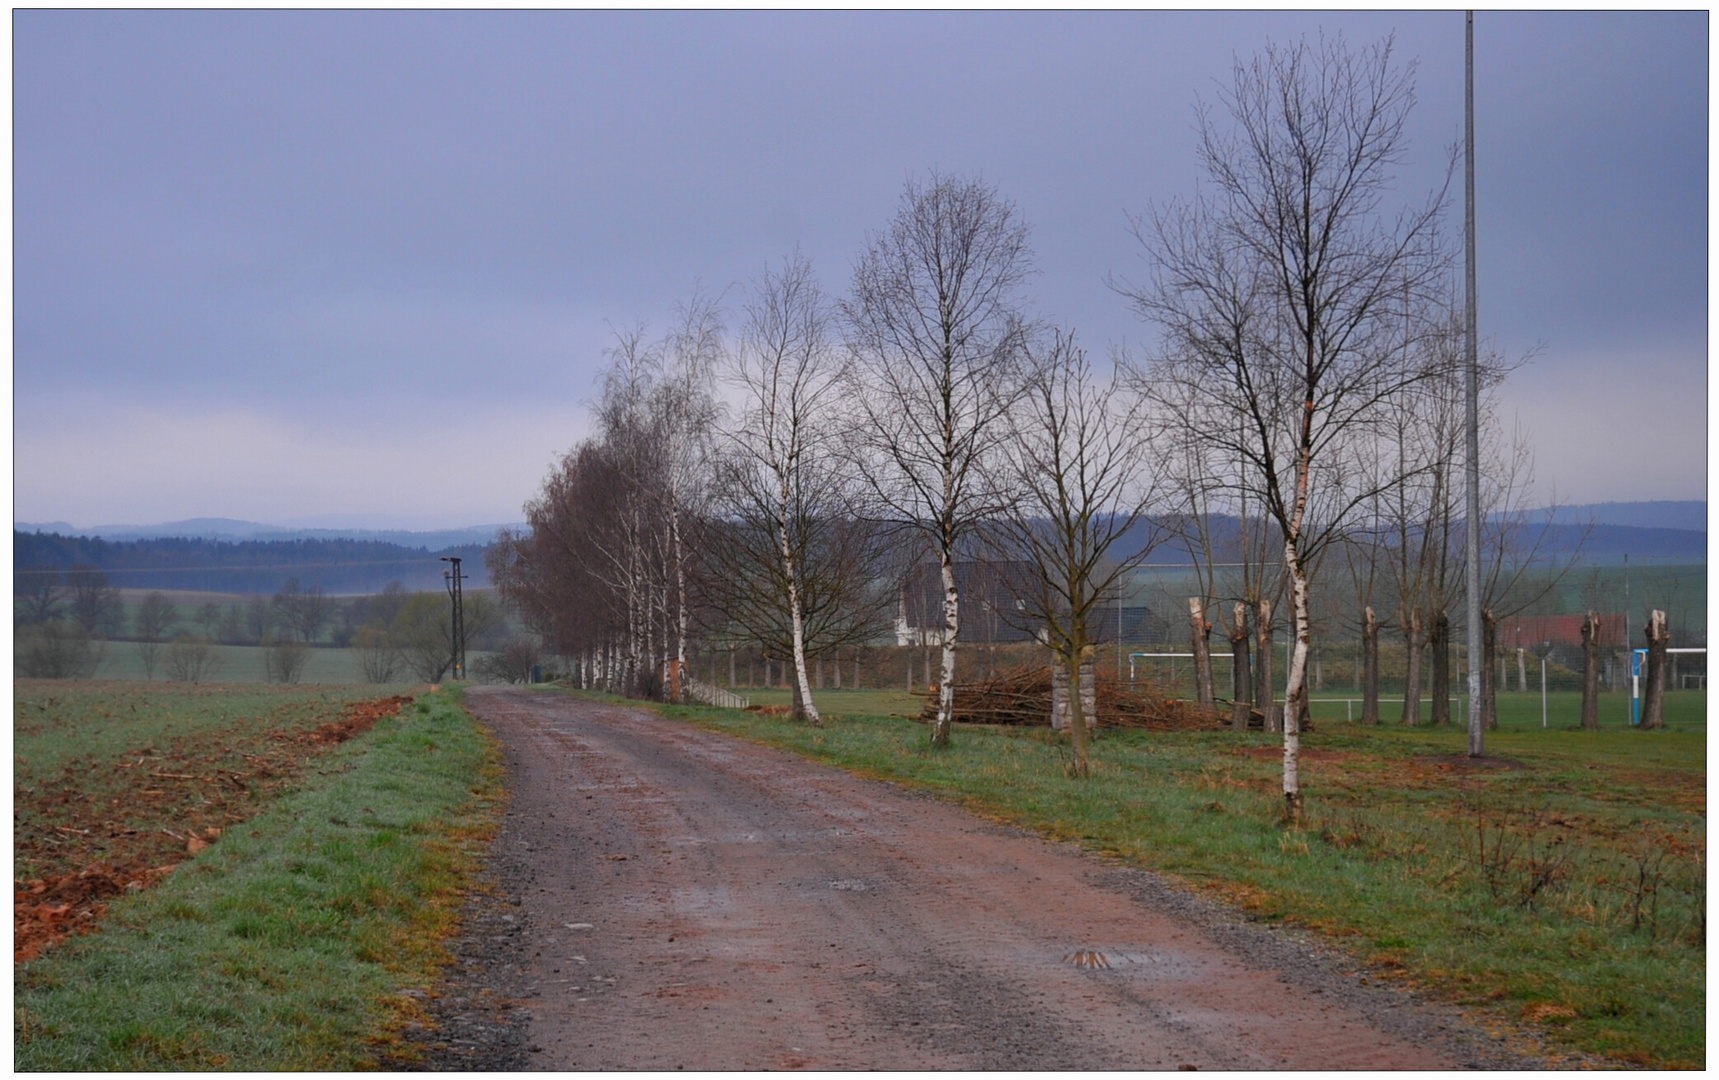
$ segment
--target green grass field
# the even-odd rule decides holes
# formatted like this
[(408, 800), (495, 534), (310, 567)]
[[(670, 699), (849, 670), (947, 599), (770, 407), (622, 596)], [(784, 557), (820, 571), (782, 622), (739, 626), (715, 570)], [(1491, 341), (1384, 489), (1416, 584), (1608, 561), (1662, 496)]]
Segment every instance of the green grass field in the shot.
[[(1506, 695), (1501, 730), (1488, 734), (1489, 768), (1468, 767), (1461, 728), (1362, 727), (1324, 718), (1304, 740), (1305, 827), (1289, 830), (1280, 823), (1280, 744), (1263, 734), (1107, 732), (1094, 745), (1095, 775), (1085, 782), (1067, 779), (1068, 747), (1043, 728), (958, 728), (950, 751), (932, 752), (927, 729), (900, 716), (918, 711), (919, 699), (885, 691), (827, 691), (816, 697), (828, 725), (820, 731), (774, 716), (715, 709), (663, 707), (669, 714), (870, 775), (920, 786), (988, 815), (1174, 875), (1268, 919), (1288, 919), (1331, 935), (1376, 975), (1410, 980), (1502, 1022), (1538, 1026), (1564, 1046), (1654, 1067), (1702, 1067), (1705, 1062), (1705, 693), (1672, 694), (1666, 732), (1630, 731), (1614, 707), (1602, 732), (1574, 731), (1578, 695), (1555, 697), (1547, 728), (1539, 727), (1539, 695)], [(787, 704), (786, 692), (755, 691), (755, 704)]]
[[(495, 750), (457, 703), (457, 690), (427, 696), (358, 737), (309, 760), (291, 784), (253, 787), (252, 812), (146, 892), (114, 898), (98, 933), (74, 938), (15, 968), (14, 1068), (24, 1071), (151, 1070), (347, 1070), (372, 1065), (414, 1003), (396, 992), (403, 987), (427, 988), (442, 958), (438, 949), (499, 814), (501, 775)], [(141, 747), (185, 751), (188, 762), (235, 742), (241, 748), (338, 716), (345, 696), (317, 688), (148, 688), (63, 682), (21, 685), (15, 725), (15, 775), (21, 789), (49, 777), (93, 776), (89, 811), (98, 816), (123, 812), (105, 798), (110, 775)]]

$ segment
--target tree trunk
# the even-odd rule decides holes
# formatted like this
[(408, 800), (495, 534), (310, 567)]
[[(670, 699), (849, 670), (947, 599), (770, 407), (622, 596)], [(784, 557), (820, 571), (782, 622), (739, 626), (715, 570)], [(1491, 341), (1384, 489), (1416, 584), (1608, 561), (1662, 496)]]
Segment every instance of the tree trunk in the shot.
[(954, 573), (954, 568), (948, 552), (941, 552), (941, 571), (944, 594), (944, 632), (942, 644), (937, 716), (932, 742), (933, 746), (942, 747), (949, 745), (954, 701), (954, 687), (956, 652), (959, 624), (959, 598)]
[(1451, 723), (1450, 702), (1451, 674), (1450, 663), (1451, 658), (1450, 623), (1447, 611), (1440, 610), (1434, 614), (1428, 640), (1432, 663), (1431, 712), (1431, 724), (1442, 725)]
[(1215, 711), (1215, 700), (1209, 638), (1211, 625), (1207, 620), (1204, 598), (1190, 597), (1188, 602), (1196, 682), (1196, 694), (1200, 708), (1207, 713)]
[(1262, 714), (1265, 731), (1274, 733), (1280, 731), (1279, 721), (1280, 717), (1274, 701), (1271, 611), (1270, 600), (1258, 600), (1256, 628), (1258, 642), (1257, 673), (1255, 684), (1255, 696), (1258, 707)]
[(1670, 644), (1665, 612), (1659, 610), (1652, 610), (1645, 630), (1648, 648), (1646, 682), (1640, 726), (1644, 729), (1659, 729), (1663, 727), (1663, 711), (1666, 682), (1666, 650)]
[(1362, 713), (1361, 722), (1365, 725), (1377, 726), (1380, 722), (1379, 704), (1378, 621), (1374, 609), (1367, 605), (1364, 611), (1362, 646)]
[(1283, 787), (1286, 821), (1299, 827), (1302, 819), (1303, 799), (1299, 783), (1299, 738), (1303, 714), (1307, 707), (1307, 679), (1311, 640), (1311, 622), (1309, 581), (1294, 540), (1285, 540), (1285, 559), (1290, 578), (1294, 635), (1290, 652), (1282, 726), (1284, 738), (1283, 761)]
[(833, 689), (842, 689), (842, 664), (840, 659), (838, 650), (832, 662)]
[(1232, 728), (1238, 732), (1248, 729), (1253, 703), (1247, 607), (1244, 603), (1236, 602), (1233, 609), (1234, 622), (1229, 637), (1232, 653), (1232, 689), (1233, 695)]
[(1517, 691), (1524, 692), (1528, 691), (1527, 680), (1527, 673), (1525, 657), (1525, 650), (1521, 647), (1516, 648), (1518, 675), (1518, 682)]
[[(1483, 641), (1482, 654), (1483, 660), (1481, 693), (1482, 724), (1488, 730), (1498, 730), (1497, 707), (1497, 682), (1498, 660), (1497, 621), (1491, 608), (1482, 608)], [(1474, 662), (1471, 645), (1470, 664)]]
[(1600, 623), (1598, 612), (1588, 611), (1585, 615), (1581, 630), (1584, 665), (1583, 692), (1581, 715), (1581, 727), (1586, 730), (1598, 730), (1599, 654), (1598, 638)]
[(1418, 725), (1420, 717), (1421, 641), (1423, 618), (1420, 609), (1414, 608), (1409, 611), (1404, 627), (1406, 651), (1406, 664), (1404, 702), (1401, 722), (1409, 727)]
[(1066, 651), (1055, 654), (1056, 668), (1053, 674), (1052, 724), (1055, 730), (1067, 730), (1070, 735), (1074, 754), (1070, 775), (1078, 779), (1090, 776), (1089, 737), (1095, 717), (1094, 671), (1089, 648), (1071, 646)]

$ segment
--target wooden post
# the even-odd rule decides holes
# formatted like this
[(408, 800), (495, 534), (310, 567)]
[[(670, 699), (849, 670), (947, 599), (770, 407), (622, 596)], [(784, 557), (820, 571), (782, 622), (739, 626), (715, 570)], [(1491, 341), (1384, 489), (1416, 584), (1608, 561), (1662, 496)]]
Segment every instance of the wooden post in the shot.
[(1191, 631), (1191, 650), (1194, 656), (1196, 695), (1200, 708), (1206, 712), (1215, 711), (1215, 694), (1213, 684), (1209, 637), (1211, 625), (1205, 618), (1205, 603), (1202, 597), (1189, 597), (1188, 602)]
[(1646, 684), (1640, 725), (1643, 730), (1663, 728), (1663, 712), (1666, 678), (1666, 650), (1669, 644), (1669, 634), (1664, 610), (1652, 610), (1645, 632), (1648, 646)]
[(1361, 723), (1376, 726), (1380, 723), (1379, 708), (1378, 620), (1373, 608), (1367, 606), (1364, 611), (1362, 648), (1363, 656), (1362, 687), (1362, 710)]

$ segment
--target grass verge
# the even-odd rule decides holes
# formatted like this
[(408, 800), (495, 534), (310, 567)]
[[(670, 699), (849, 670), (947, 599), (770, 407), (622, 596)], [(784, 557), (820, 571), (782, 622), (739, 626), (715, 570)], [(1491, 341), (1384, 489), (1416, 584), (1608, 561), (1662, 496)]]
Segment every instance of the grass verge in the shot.
[(1653, 1067), (1702, 1067), (1705, 1059), (1705, 731), (1573, 731), (1523, 726), (1489, 735), (1487, 768), (1467, 764), (1460, 730), (1372, 728), (1329, 722), (1304, 738), (1305, 828), (1289, 831), (1279, 821), (1280, 746), (1262, 734), (1109, 732), (1096, 743), (1091, 780), (1067, 779), (1068, 748), (1045, 729), (958, 728), (952, 749), (933, 752), (925, 727), (897, 716), (842, 713), (838, 695), (826, 694), (826, 728), (814, 730), (779, 717), (717, 709), (657, 706), (665, 714), (855, 771), (937, 792), (980, 813), (1179, 877), (1265, 918), (1291, 921), (1329, 934), (1374, 974), (1415, 983), (1503, 1022), (1536, 1026), (1564, 1046)]
[(261, 1070), (351, 1069), (373, 1063), (393, 1028), (416, 1007), (400, 988), (427, 988), (442, 958), (440, 942), (451, 927), (464, 889), (499, 816), (502, 775), (495, 749), (449, 691), (429, 695), (313, 763), (299, 788), (283, 795), (147, 892), (114, 901), (100, 932), (76, 939), (15, 970), (14, 1068), (25, 1071), (212, 1069)]

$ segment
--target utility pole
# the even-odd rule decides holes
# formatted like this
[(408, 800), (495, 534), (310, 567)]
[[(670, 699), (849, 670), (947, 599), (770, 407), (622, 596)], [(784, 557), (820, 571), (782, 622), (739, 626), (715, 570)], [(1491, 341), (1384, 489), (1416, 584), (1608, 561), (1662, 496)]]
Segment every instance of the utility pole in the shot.
[(440, 561), (451, 562), (451, 570), (444, 570), (444, 580), (452, 605), (451, 659), (452, 679), (464, 681), (465, 676), (465, 637), (463, 621), (463, 603), (461, 557), (442, 557)]
[[(1473, 43), (1473, 10), (1466, 14), (1465, 132), (1465, 252), (1466, 304), (1465, 363), (1466, 373), (1467, 527), (1466, 531), (1467, 569), (1466, 580), (1468, 661), (1468, 756), (1483, 757), (1483, 718), (1481, 714), (1481, 677), (1484, 660), (1481, 629), (1479, 456), (1477, 327), (1476, 296)], [(1482, 662), (1476, 663), (1477, 649)]]

